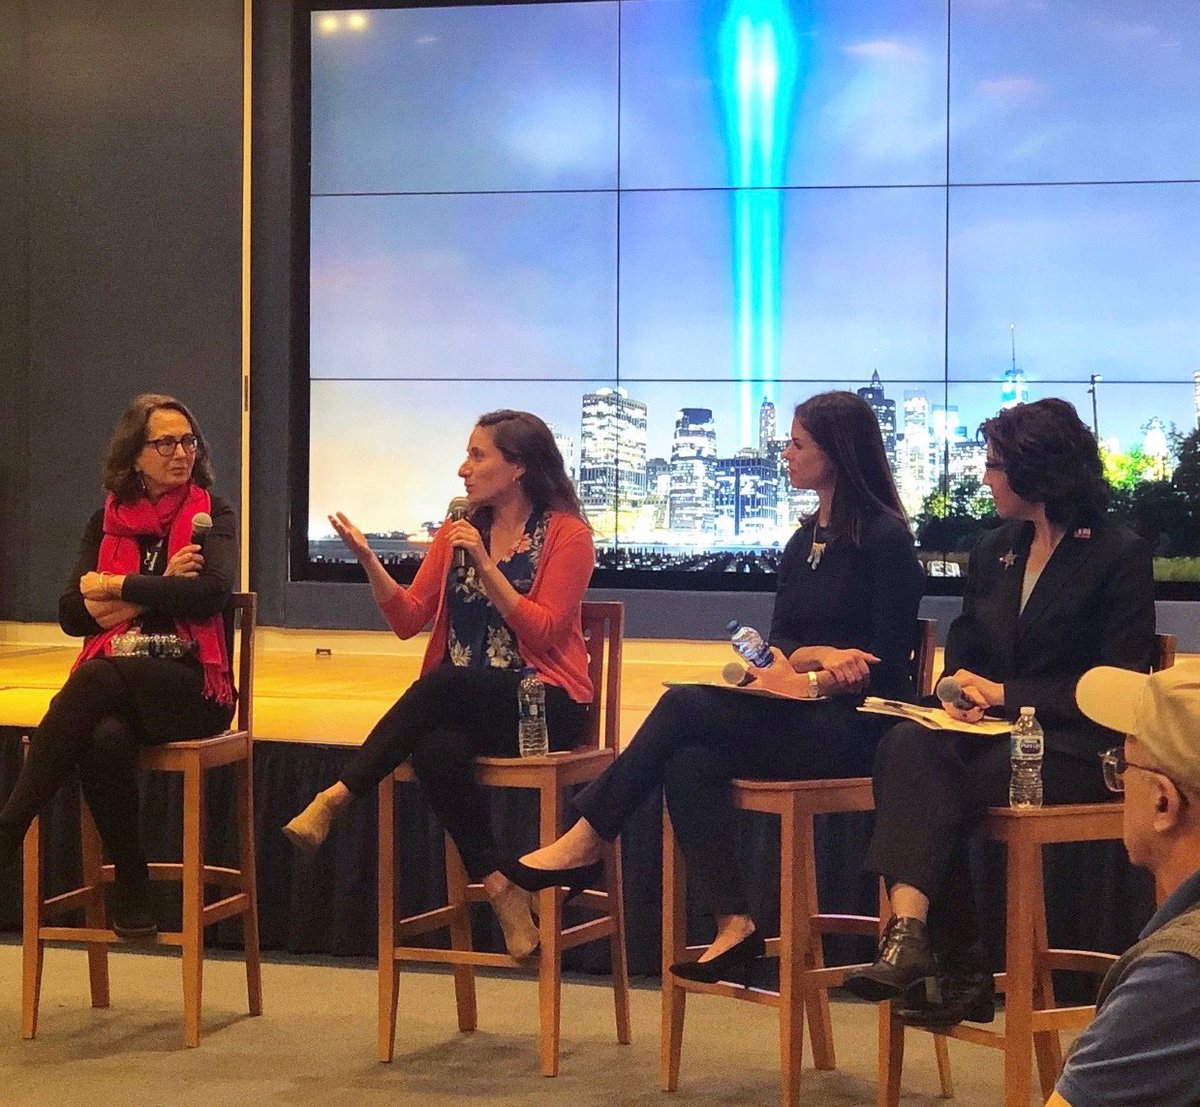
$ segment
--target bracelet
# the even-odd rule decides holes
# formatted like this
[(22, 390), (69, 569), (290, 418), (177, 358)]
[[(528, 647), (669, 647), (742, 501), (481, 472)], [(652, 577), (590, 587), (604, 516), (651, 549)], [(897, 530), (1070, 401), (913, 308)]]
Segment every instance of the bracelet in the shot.
[(820, 698), (821, 693), (816, 670), (807, 670), (808, 686), (808, 695), (810, 699), (815, 699)]

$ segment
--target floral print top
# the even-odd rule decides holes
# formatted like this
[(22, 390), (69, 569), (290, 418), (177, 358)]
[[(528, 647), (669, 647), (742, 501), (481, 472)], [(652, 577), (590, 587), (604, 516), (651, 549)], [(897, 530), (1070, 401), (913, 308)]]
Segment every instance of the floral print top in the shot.
[[(520, 670), (527, 664), (520, 656), (515, 635), (479, 586), (474, 565), (468, 565), (465, 579), (461, 584), (457, 582), (453, 568), (448, 571), (445, 585), (449, 620), (446, 658), (451, 664), (462, 667), (485, 667)], [(508, 553), (497, 561), (497, 567), (519, 595), (528, 595), (545, 539), (546, 521), (543, 513), (535, 510), (526, 522), (523, 536)], [(490, 539), (486, 528), (480, 528), (485, 544)]]

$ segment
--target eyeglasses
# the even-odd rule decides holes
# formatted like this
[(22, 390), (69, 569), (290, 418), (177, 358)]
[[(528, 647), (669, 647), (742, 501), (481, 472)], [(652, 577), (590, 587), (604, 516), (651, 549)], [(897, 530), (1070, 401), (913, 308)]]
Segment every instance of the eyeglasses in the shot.
[(989, 460), (984, 463), (984, 471), (1001, 472), (1006, 471), (1006, 465), (1002, 462), (993, 460)]
[(177, 447), (182, 446), (185, 452), (189, 454), (197, 452), (199, 441), (195, 434), (186, 434), (178, 438), (171, 436), (165, 436), (147, 441), (144, 446), (153, 447), (163, 458), (169, 458), (173, 456)]
[(1130, 761), (1125, 756), (1122, 747), (1114, 747), (1100, 754), (1105, 785), (1112, 792), (1121, 794), (1125, 791), (1124, 776), (1127, 769), (1132, 767), (1164, 777), (1173, 784), (1186, 805), (1188, 797), (1177, 781), (1159, 768)]

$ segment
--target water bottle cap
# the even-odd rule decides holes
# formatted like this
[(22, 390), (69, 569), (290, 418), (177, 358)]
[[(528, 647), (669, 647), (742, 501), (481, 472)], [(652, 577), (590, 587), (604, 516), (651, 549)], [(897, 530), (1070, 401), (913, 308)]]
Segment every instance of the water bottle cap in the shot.
[(727, 631), (731, 633), (735, 632), (741, 627), (737, 619), (730, 619), (726, 626)]
[(1020, 708), (1020, 714), (1023, 716), (1032, 716), (1036, 713), (1034, 707), (1030, 706), (1024, 706)]

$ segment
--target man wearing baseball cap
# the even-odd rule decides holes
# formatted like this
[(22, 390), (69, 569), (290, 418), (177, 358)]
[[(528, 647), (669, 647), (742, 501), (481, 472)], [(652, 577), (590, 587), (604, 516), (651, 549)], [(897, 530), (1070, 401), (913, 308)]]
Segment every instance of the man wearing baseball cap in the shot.
[(1123, 838), (1131, 862), (1152, 871), (1161, 905), (1134, 946), (1113, 965), (1100, 987), (1096, 1018), (1078, 1038), (1047, 1107), (1147, 1107), (1194, 1107), (1200, 1103), (1200, 662), (1189, 662), (1149, 675), (1111, 667), (1093, 668), (1080, 679), (1075, 696), (1083, 714), (1127, 736), (1123, 745), (1102, 755), (1107, 785), (1124, 796)]

